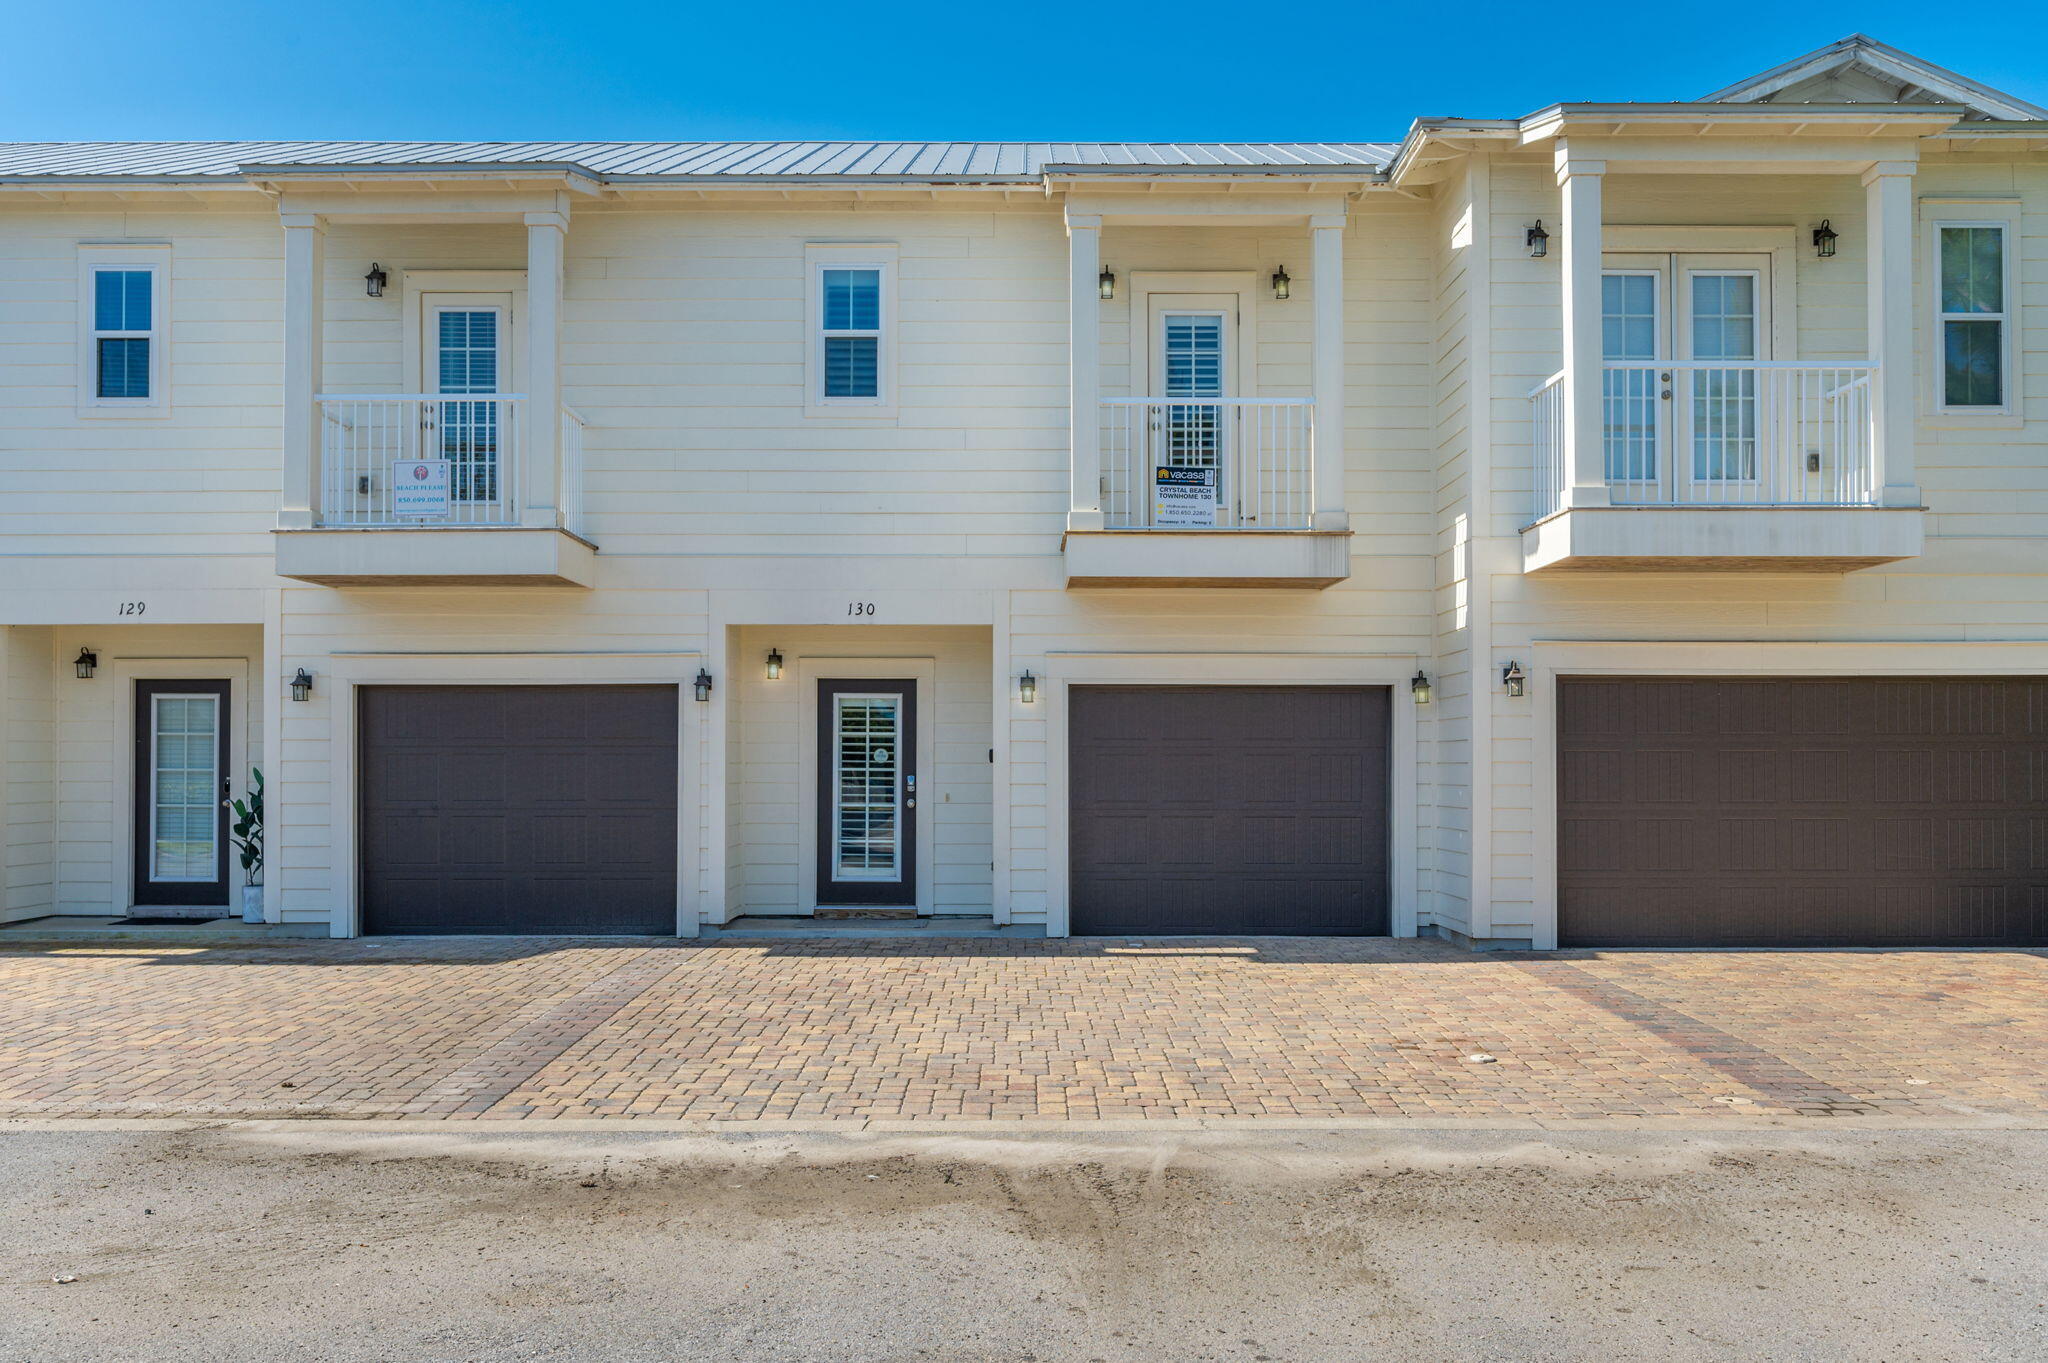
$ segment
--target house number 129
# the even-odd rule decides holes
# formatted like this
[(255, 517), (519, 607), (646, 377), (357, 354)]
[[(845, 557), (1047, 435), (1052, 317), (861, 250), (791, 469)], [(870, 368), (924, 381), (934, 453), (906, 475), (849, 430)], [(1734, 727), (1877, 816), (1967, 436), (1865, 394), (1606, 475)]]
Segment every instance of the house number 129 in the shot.
[(876, 605), (872, 602), (849, 602), (847, 612), (848, 616), (864, 616), (871, 617), (876, 614)]
[(138, 601), (128, 601), (119, 604), (117, 614), (121, 616), (140, 616), (146, 612), (146, 602)]

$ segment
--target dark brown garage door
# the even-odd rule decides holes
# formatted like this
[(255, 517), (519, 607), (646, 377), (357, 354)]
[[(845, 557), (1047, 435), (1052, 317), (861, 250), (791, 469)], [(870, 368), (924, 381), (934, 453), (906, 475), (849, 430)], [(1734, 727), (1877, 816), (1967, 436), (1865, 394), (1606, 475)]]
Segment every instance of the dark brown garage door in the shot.
[(1070, 691), (1070, 813), (1071, 931), (1080, 934), (1269, 934), (1376, 935), (1388, 932), (1387, 818), (1389, 693), (1385, 687), (1077, 687)]
[(359, 693), (361, 921), (365, 933), (673, 934), (676, 930), (677, 824), (677, 693), (674, 687), (578, 686), (365, 688)]
[(2048, 679), (1584, 679), (1563, 681), (1560, 692), (1559, 837), (1559, 935), (1563, 945), (1999, 945), (2048, 941)]

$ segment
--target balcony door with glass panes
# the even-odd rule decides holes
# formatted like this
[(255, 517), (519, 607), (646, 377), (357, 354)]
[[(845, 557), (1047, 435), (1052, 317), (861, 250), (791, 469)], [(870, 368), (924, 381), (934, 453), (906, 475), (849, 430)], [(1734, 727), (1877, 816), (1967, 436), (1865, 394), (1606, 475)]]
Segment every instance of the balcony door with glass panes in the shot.
[[(1236, 431), (1231, 408), (1217, 403), (1202, 403), (1199, 398), (1231, 398), (1237, 363), (1237, 296), (1233, 294), (1151, 294), (1148, 298), (1150, 344), (1148, 396), (1179, 400), (1152, 407), (1147, 414), (1149, 461), (1139, 472), (1144, 484), (1138, 493), (1153, 505), (1155, 469), (1207, 471), (1214, 480), (1214, 524), (1231, 524), (1234, 489), (1231, 453)], [(1191, 503), (1195, 523), (1205, 519), (1200, 497)]]
[(816, 902), (820, 907), (847, 906), (915, 907), (916, 901), (916, 682), (908, 679), (848, 680), (820, 680), (817, 695), (817, 837)]
[(474, 524), (511, 519), (515, 503), (508, 457), (512, 440), (510, 404), (467, 395), (499, 395), (512, 391), (510, 361), (511, 301), (508, 295), (428, 294), (422, 302), (424, 392), (440, 399), (427, 405), (420, 457), (448, 460), (450, 503), (456, 520)]
[(223, 802), (228, 794), (230, 739), (229, 704), (231, 685), (227, 680), (145, 680), (136, 682), (134, 719), (133, 902), (136, 906), (225, 906), (229, 903), (228, 814)]
[(1768, 459), (1760, 423), (1761, 375), (1756, 363), (1770, 359), (1770, 257), (1762, 254), (1607, 255), (1602, 279), (1603, 443), (1610, 492), (1618, 503), (1751, 501)]

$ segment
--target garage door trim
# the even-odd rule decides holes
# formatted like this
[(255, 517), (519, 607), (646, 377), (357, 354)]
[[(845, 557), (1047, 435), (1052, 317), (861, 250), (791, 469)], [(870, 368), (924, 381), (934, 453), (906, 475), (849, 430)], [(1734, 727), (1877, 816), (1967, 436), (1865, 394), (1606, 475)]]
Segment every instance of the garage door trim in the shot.
[[(453, 686), (658, 685), (678, 688), (678, 835), (677, 934), (697, 937), (702, 906), (690, 879), (699, 869), (692, 850), (701, 845), (701, 811), (692, 765), (700, 760), (689, 682), (705, 660), (699, 651), (630, 654), (565, 653), (538, 655), (340, 653), (327, 656), (328, 673), (321, 675), (318, 658), (307, 660), (316, 681), (313, 701), (327, 705), (324, 727), (329, 766), (329, 809), (334, 822), (327, 886), (332, 909), (326, 916), (333, 937), (357, 937), (362, 931), (360, 890), (358, 688), (368, 686)], [(292, 710), (280, 683), (274, 690), (265, 730), (280, 733)], [(279, 675), (288, 676), (297, 659)]]
[[(1408, 697), (1408, 679), (1426, 660), (1414, 655), (1357, 654), (1055, 653), (1044, 655), (1044, 674), (1039, 677), (1040, 704), (1045, 707), (1046, 821), (1045, 890), (1048, 934), (1065, 937), (1071, 931), (1069, 842), (1070, 756), (1069, 694), (1073, 688), (1093, 686), (1385, 687), (1391, 691), (1388, 773), (1388, 854), (1392, 936), (1413, 938), (1417, 933), (1418, 711)], [(1030, 711), (1019, 705), (1014, 713), (1027, 718)], [(1011, 760), (999, 747), (999, 764)]]

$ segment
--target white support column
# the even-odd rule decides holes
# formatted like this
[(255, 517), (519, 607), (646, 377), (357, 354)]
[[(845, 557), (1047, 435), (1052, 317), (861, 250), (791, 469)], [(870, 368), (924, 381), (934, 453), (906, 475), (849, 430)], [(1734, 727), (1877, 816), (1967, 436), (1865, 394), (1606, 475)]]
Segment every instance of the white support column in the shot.
[(1603, 359), (1601, 294), (1603, 161), (1572, 159), (1562, 142), (1557, 148), (1555, 168), (1562, 201), (1560, 219), (1562, 286), (1564, 449), (1566, 475), (1565, 506), (1605, 506), (1610, 503), (1602, 435)]
[(560, 338), (567, 213), (559, 211), (526, 214), (527, 240), (527, 321), (525, 341), (525, 378), (521, 389), (529, 399), (519, 417), (523, 467), (523, 500), (519, 521), (526, 525), (552, 526), (558, 523), (561, 500), (560, 428), (561, 424)]
[(321, 415), (315, 396), (321, 389), (323, 361), (324, 223), (315, 215), (289, 214), (281, 216), (285, 239), (282, 484), (278, 527), (297, 530), (317, 525), (320, 487)]
[(1101, 529), (1104, 523), (1101, 490), (1100, 435), (1100, 315), (1098, 278), (1101, 267), (1101, 217), (1070, 214), (1067, 219), (1070, 242), (1070, 508), (1066, 524), (1070, 530)]
[(1915, 347), (1913, 321), (1914, 236), (1913, 162), (1876, 162), (1862, 177), (1867, 203), (1867, 318), (1870, 362), (1878, 368), (1873, 380), (1873, 482), (1883, 506), (1920, 507), (1915, 441), (1917, 419), (1914, 382)]
[(1312, 381), (1314, 433), (1313, 460), (1314, 530), (1341, 531), (1349, 529), (1345, 482), (1345, 373), (1343, 215), (1311, 216), (1313, 313)]

